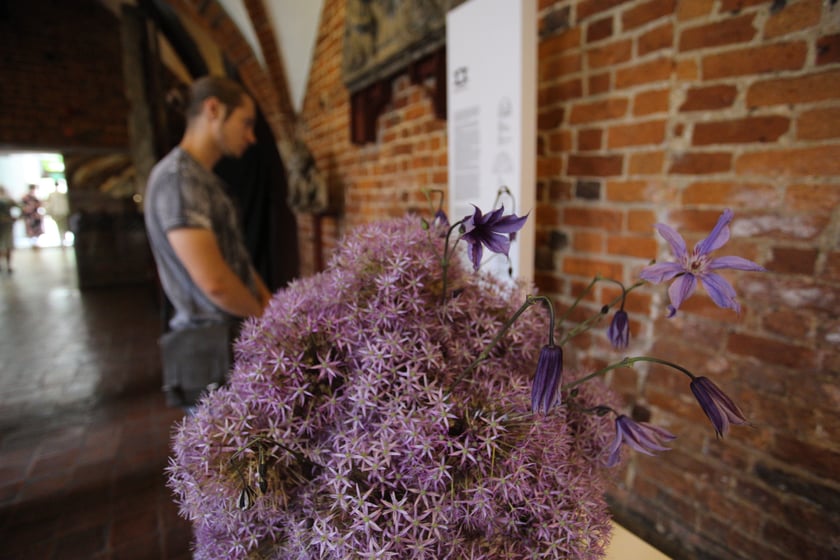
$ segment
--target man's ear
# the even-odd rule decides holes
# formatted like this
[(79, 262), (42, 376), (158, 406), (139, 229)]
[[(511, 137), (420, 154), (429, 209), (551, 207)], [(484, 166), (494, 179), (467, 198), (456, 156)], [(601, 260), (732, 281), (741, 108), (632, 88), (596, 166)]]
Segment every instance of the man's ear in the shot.
[(212, 120), (223, 119), (224, 117), (225, 107), (217, 97), (208, 97), (204, 102), (204, 110), (207, 116)]

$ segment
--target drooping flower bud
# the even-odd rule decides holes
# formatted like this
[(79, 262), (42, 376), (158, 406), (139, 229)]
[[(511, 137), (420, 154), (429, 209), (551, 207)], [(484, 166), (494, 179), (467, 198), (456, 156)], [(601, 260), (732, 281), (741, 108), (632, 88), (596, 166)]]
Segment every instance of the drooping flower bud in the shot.
[(563, 352), (561, 347), (553, 344), (544, 345), (540, 353), (532, 389), (532, 412), (546, 414), (556, 402), (562, 374), (563, 364)]
[(612, 346), (616, 349), (623, 349), (627, 347), (629, 343), (629, 319), (627, 314), (622, 308), (616, 312), (610, 325), (607, 334)]

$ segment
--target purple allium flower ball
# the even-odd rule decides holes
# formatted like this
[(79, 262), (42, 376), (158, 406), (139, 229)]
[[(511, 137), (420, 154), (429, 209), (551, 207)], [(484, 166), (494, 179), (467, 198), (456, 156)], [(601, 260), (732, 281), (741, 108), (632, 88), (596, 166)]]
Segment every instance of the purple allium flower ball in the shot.
[[(531, 412), (530, 384), (547, 327), (546, 316), (535, 310), (524, 314), (482, 363), (451, 391), (453, 382), (474, 360), (524, 300), (526, 289), (468, 270), (456, 259), (449, 267), (448, 286), (460, 294), (441, 303), (443, 238), (421, 227), (419, 219), (410, 217), (358, 228), (340, 244), (325, 273), (297, 281), (277, 294), (261, 319), (248, 321), (236, 346), (236, 361), (227, 385), (209, 394), (175, 432), (168, 476), (182, 514), (194, 523), (195, 558), (430, 558), (602, 558), (611, 527), (599, 465), (614, 435), (611, 421), (560, 404), (537, 416)], [(584, 407), (616, 401), (600, 383), (586, 383), (576, 398)], [(563, 377), (571, 381), (580, 376), (569, 370)]]

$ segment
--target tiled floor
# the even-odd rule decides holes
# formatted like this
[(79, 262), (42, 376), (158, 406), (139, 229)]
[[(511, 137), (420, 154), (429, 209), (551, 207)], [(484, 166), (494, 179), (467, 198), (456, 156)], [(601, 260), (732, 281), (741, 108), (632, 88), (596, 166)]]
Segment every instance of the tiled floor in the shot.
[(145, 285), (78, 291), (72, 249), (16, 250), (13, 275), (0, 270), (0, 559), (50, 560), (93, 559), (189, 559), (190, 525), (178, 515), (164, 480), (170, 432), (182, 415), (180, 410), (166, 408), (160, 389), (160, 368), (156, 340), (160, 325), (158, 299), (153, 286)]

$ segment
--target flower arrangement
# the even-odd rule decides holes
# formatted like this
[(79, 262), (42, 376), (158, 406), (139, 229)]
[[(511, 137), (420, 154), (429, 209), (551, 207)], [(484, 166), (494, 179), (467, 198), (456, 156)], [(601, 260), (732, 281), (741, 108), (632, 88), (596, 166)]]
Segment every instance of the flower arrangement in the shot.
[[(611, 523), (603, 495), (602, 466), (618, 464), (623, 443), (641, 453), (664, 451), (673, 434), (619, 413), (619, 399), (597, 379), (607, 371), (645, 360), (666, 364), (691, 377), (690, 388), (720, 436), (732, 425), (747, 422), (742, 412), (714, 383), (667, 361), (633, 356), (586, 375), (563, 369), (563, 345), (573, 336), (593, 327), (616, 306), (607, 334), (616, 349), (628, 346), (629, 324), (623, 299), (644, 282), (670, 282), (671, 315), (702, 281), (716, 304), (738, 310), (732, 287), (713, 271), (722, 268), (761, 270), (758, 265), (737, 257), (711, 258), (710, 253), (726, 243), (731, 212), (725, 212), (712, 234), (690, 252), (677, 232), (662, 224), (656, 227), (670, 244), (676, 261), (646, 267), (639, 282), (626, 289), (597, 316), (563, 333), (559, 344), (551, 299), (533, 294), (531, 287), (498, 279), (478, 271), (484, 250), (507, 255), (511, 239), (526, 220), (498, 209), (484, 215), (478, 210), (451, 226), (440, 210), (431, 224), (412, 216), (358, 228), (343, 241), (324, 273), (298, 281), (276, 294), (262, 318), (247, 323), (236, 346), (236, 362), (227, 385), (207, 395), (193, 416), (185, 418), (176, 431), (168, 474), (182, 513), (194, 523), (195, 558), (603, 558)], [(466, 245), (467, 260), (456, 249)]]

